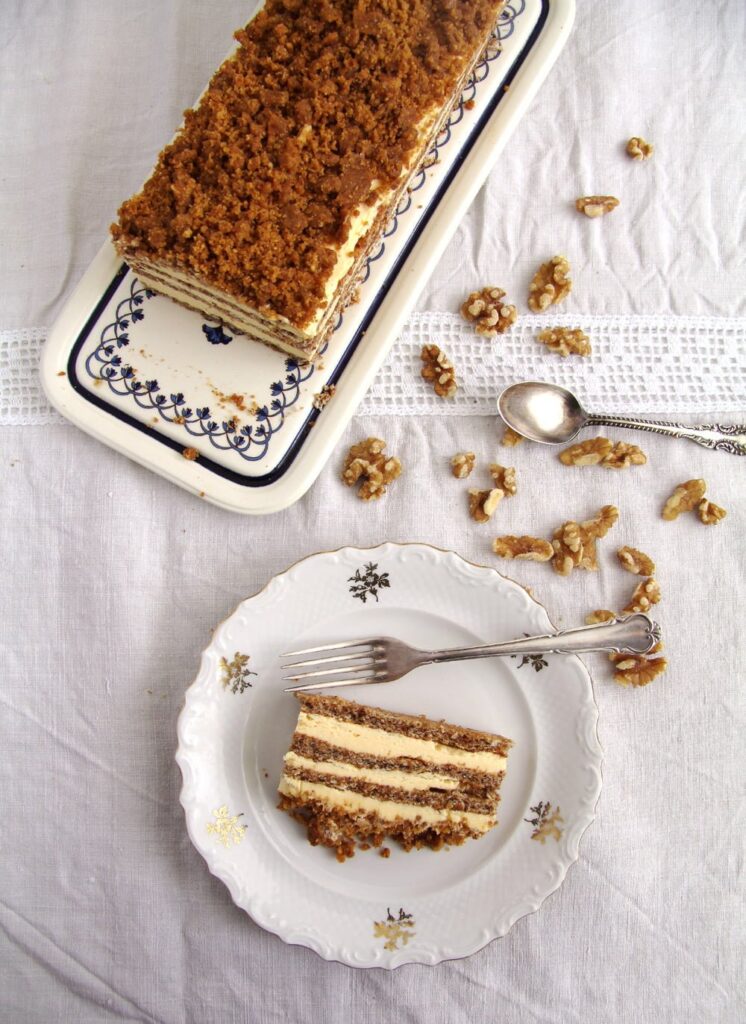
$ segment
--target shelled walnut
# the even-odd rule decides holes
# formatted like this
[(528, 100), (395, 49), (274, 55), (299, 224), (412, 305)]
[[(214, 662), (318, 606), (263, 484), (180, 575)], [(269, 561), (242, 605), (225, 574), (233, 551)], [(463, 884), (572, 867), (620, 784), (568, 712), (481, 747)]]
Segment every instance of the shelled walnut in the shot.
[(594, 518), (583, 522), (582, 525), (593, 537), (600, 538), (604, 537), (617, 522), (619, 513), (618, 508), (612, 505), (606, 505), (602, 507)]
[(539, 341), (545, 344), (547, 348), (563, 357), (573, 354), (581, 356), (589, 356), (592, 350), (588, 336), (579, 328), (573, 329), (565, 327), (554, 327), (541, 331), (537, 336)]
[(619, 200), (613, 196), (607, 195), (596, 195), (581, 197), (576, 200), (576, 209), (590, 218), (596, 218), (607, 214), (616, 208), (619, 204)]
[(363, 501), (375, 500), (381, 497), (386, 491), (387, 486), (401, 474), (402, 468), (401, 462), (397, 457), (384, 455), (386, 444), (383, 440), (371, 437), (351, 447), (346, 457), (342, 478), (346, 486), (353, 486), (362, 480), (358, 492), (358, 497)]
[(474, 452), (462, 452), (454, 455), (450, 460), (452, 475), (458, 479), (463, 479), (468, 477), (474, 469), (476, 457)]
[(581, 467), (600, 464), (612, 449), (612, 443), (609, 439), (600, 436), (588, 439), (573, 445), (559, 453), (558, 458), (564, 465)]
[(622, 612), (626, 613), (647, 612), (655, 604), (659, 603), (661, 598), (660, 586), (656, 580), (651, 577), (640, 582), (635, 589), (629, 603), (625, 607)]
[(435, 344), (423, 345), (421, 352), (421, 359), (424, 364), (421, 371), (421, 376), (432, 384), (436, 394), (442, 398), (450, 398), (455, 394), (458, 388), (458, 384), (454, 367), (443, 351)]
[(495, 487), (500, 489), (504, 492), (505, 496), (512, 496), (516, 494), (517, 489), (516, 470), (512, 467), (504, 467), (498, 464), (489, 464), (489, 471), (494, 483)]
[(633, 465), (643, 465), (647, 463), (647, 458), (645, 454), (639, 446), (625, 442), (618, 441), (604, 458), (602, 464), (607, 468), (617, 469), (626, 468)]
[(529, 286), (528, 305), (530, 310), (537, 313), (545, 311), (549, 306), (557, 304), (565, 299), (572, 289), (572, 281), (569, 277), (570, 271), (570, 264), (566, 257), (558, 255), (541, 265)]
[(609, 439), (602, 437), (597, 437), (573, 445), (561, 452), (558, 457), (563, 464), (582, 467), (592, 465), (602, 465), (607, 468), (614, 469), (626, 468), (632, 465), (644, 465), (647, 461), (647, 457), (639, 447), (625, 442), (617, 442), (613, 444)]
[(609, 622), (613, 621), (616, 617), (615, 613), (606, 609), (598, 609), (588, 614), (585, 620), (587, 625)]
[(641, 161), (648, 159), (653, 154), (654, 146), (641, 137), (631, 137), (626, 144), (626, 151), (627, 155), (634, 160)]
[(638, 687), (645, 686), (667, 669), (667, 660), (663, 657), (648, 657), (640, 654), (612, 653), (608, 656), (615, 666), (614, 679), (619, 685)]
[(628, 546), (624, 546), (617, 550), (617, 555), (620, 565), (629, 572), (638, 575), (648, 577), (652, 576), (655, 572), (655, 564), (651, 558), (646, 554), (639, 550)]
[(475, 522), (482, 523), (489, 521), (498, 505), (504, 496), (504, 492), (498, 488), (484, 490), (474, 489), (469, 489), (468, 494), (469, 513), (471, 517)]
[(506, 447), (514, 447), (523, 442), (526, 439), (522, 435), (513, 430), (511, 427), (506, 425), (500, 444)]
[(314, 409), (320, 411), (325, 408), (336, 392), (336, 385), (332, 384), (325, 384), (319, 392), (314, 394), (312, 404)]
[(706, 525), (715, 525), (724, 518), (727, 514), (726, 510), (704, 498), (697, 506), (697, 513), (701, 522)]
[(662, 518), (667, 521), (674, 521), (681, 513), (693, 510), (703, 500), (706, 490), (706, 483), (702, 478), (689, 480), (677, 486), (664, 505), (662, 512)]
[(517, 319), (517, 310), (515, 306), (504, 302), (505, 291), (497, 287), (489, 286), (471, 293), (461, 306), (461, 313), (464, 318), (475, 326), (476, 333), (489, 337), (493, 337), (497, 334), (505, 333)]
[(505, 535), (495, 539), (492, 546), (494, 553), (500, 557), (508, 559), (527, 560), (545, 562), (553, 558), (554, 550), (550, 542), (543, 539), (525, 535), (521, 536)]
[(552, 562), (554, 570), (561, 575), (568, 575), (576, 568), (582, 568), (594, 572), (598, 567), (596, 552), (596, 540), (604, 536), (617, 520), (619, 511), (613, 506), (607, 505), (602, 508), (594, 518), (581, 523), (567, 521), (554, 531), (552, 545), (555, 553)]

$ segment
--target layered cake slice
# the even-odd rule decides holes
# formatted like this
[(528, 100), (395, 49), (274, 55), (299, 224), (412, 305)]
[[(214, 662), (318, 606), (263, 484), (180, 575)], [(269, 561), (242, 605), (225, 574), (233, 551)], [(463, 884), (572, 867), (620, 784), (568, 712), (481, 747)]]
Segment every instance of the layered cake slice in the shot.
[(387, 836), (398, 840), (406, 850), (425, 846), (435, 849), (480, 837), (496, 825), (499, 793), (512, 741), (498, 735), (363, 705), (337, 697), (297, 693), (301, 705), (298, 720), (279, 784), (280, 809), (287, 811), (306, 827), (310, 844), (332, 847), (340, 860), (353, 855), (356, 842), (377, 847)]
[(140, 192), (123, 204), (112, 232), (117, 250), (144, 284), (204, 314), (299, 357), (312, 358), (350, 300), (364, 266), (412, 176), (448, 118), (495, 25), (503, 0), (270, 0), (237, 36), (239, 47), (219, 68), (195, 108), (186, 111), (182, 128), (160, 155), (155, 169)]

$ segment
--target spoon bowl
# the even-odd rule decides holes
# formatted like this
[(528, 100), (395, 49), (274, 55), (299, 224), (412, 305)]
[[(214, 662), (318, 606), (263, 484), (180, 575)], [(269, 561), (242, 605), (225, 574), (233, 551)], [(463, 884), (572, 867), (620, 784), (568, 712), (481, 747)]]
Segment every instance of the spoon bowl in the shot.
[(576, 397), (565, 388), (547, 382), (527, 381), (508, 386), (498, 397), (498, 410), (505, 423), (518, 433), (533, 441), (546, 444), (561, 444), (572, 440), (587, 423), (589, 417)]

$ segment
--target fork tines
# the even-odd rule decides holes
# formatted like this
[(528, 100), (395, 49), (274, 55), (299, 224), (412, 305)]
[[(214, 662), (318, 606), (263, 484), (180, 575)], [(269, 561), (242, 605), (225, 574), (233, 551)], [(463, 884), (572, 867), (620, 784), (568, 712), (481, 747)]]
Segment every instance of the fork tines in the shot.
[[(284, 681), (298, 683), (304, 680), (314, 680), (305, 684), (286, 687), (287, 691), (311, 690), (373, 682), (379, 677), (384, 666), (381, 647), (371, 639), (348, 641), (284, 653), (281, 658), (301, 659), (282, 664), (281, 669), (297, 670), (296, 674), (284, 676)], [(319, 666), (310, 671), (297, 672), (300, 669), (308, 669), (312, 666)], [(309, 659), (305, 655), (320, 655)]]

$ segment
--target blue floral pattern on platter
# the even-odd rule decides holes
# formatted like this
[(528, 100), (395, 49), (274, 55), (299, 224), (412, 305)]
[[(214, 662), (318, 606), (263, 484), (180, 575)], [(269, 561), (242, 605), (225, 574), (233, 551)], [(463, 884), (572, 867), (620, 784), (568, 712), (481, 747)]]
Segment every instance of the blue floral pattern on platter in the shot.
[[(285, 425), (287, 412), (301, 398), (301, 386), (313, 376), (317, 368), (315, 364), (303, 362), (291, 357), (285, 360), (285, 377), (271, 384), (264, 404), (257, 404), (252, 413), (253, 422), (241, 426), (233, 419), (215, 419), (209, 406), (193, 408), (181, 392), (164, 394), (157, 379), (140, 380), (135, 369), (125, 358), (135, 326), (145, 319), (147, 302), (156, 295), (128, 272), (131, 278), (129, 294), (118, 302), (113, 319), (102, 329), (96, 349), (85, 359), (85, 370), (93, 380), (105, 382), (114, 396), (131, 398), (141, 410), (155, 412), (162, 421), (182, 427), (193, 438), (207, 439), (213, 448), (225, 452), (233, 452), (246, 462), (257, 462), (266, 456), (272, 439)], [(438, 162), (440, 150), (451, 141), (453, 128), (463, 120), (467, 103), (474, 99), (478, 86), (490, 74), (490, 65), (500, 57), (502, 44), (515, 31), (515, 21), (525, 10), (525, 0), (514, 0), (504, 7), (484, 56), (472, 73), (454, 110), (387, 224), (379, 247), (368, 258), (359, 284), (364, 285), (370, 277), (371, 265), (381, 259), (386, 250), (386, 241), (397, 232), (400, 218), (409, 212), (413, 205), (413, 196), (425, 183), (427, 170)], [(202, 330), (206, 341), (215, 346), (228, 345), (234, 338), (221, 324), (202, 323)], [(333, 331), (338, 331), (344, 320), (341, 313)], [(319, 356), (326, 350), (328, 342), (319, 350)]]

